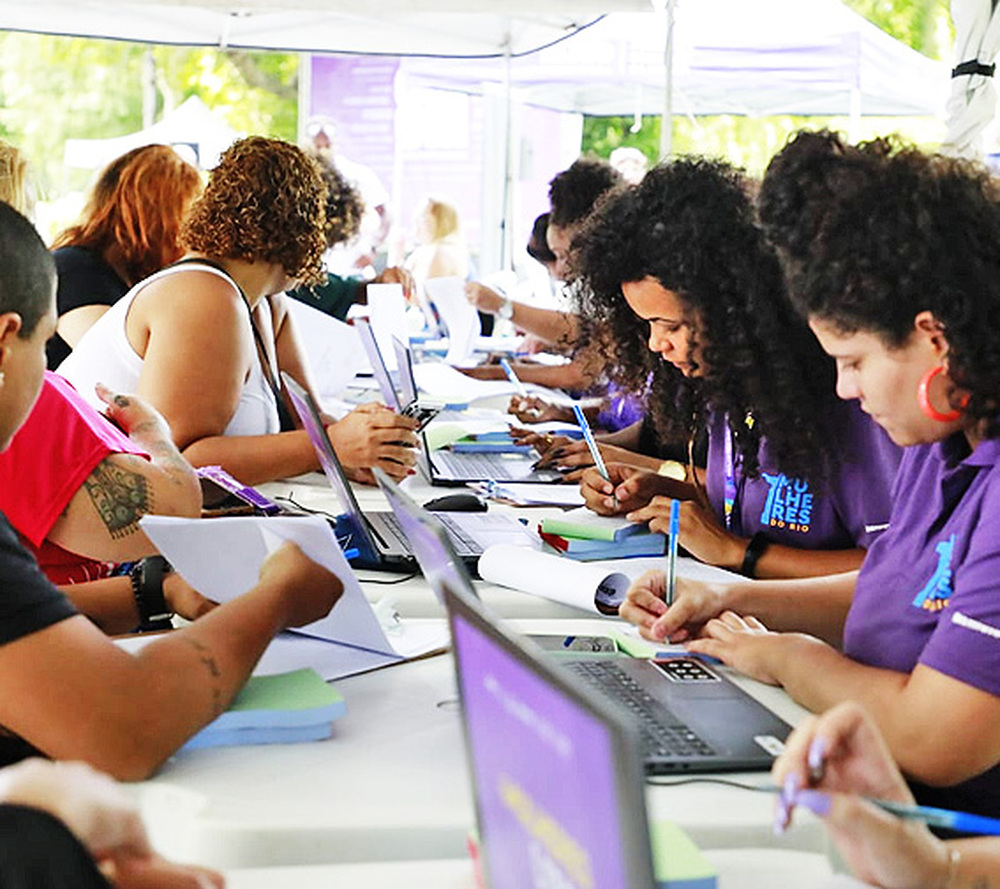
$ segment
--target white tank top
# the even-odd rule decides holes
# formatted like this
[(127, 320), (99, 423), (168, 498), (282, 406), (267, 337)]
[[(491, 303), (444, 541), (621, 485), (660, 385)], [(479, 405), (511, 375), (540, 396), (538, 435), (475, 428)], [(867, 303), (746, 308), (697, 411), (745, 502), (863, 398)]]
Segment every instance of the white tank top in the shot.
[[(229, 276), (214, 267), (193, 262), (164, 269), (138, 283), (109, 309), (86, 333), (72, 352), (58, 367), (57, 372), (70, 381), (79, 392), (99, 410), (105, 408), (94, 392), (95, 383), (102, 382), (118, 393), (129, 394), (137, 390), (144, 361), (133, 349), (127, 338), (125, 327), (126, 317), (136, 295), (147, 285), (166, 276), (196, 269), (214, 274), (235, 286)], [(224, 430), (226, 436), (246, 436), (276, 433), (280, 428), (275, 397), (262, 371), (258, 351), (255, 347), (255, 357), (235, 411)], [(261, 333), (264, 338), (274, 338), (269, 305), (265, 299), (262, 315)], [(245, 323), (250, 324), (249, 314)]]

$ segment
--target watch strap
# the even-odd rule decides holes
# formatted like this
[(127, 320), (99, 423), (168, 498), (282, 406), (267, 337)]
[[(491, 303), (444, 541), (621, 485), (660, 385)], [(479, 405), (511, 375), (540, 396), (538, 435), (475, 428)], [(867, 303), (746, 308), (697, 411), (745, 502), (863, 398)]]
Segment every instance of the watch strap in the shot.
[(749, 578), (755, 578), (757, 565), (760, 558), (770, 545), (770, 541), (763, 532), (757, 532), (751, 537), (744, 554), (743, 560), (740, 569), (740, 573)]
[(147, 632), (171, 629), (173, 613), (167, 605), (163, 590), (163, 579), (170, 569), (169, 563), (161, 556), (153, 556), (140, 560), (129, 572), (133, 595), (136, 603), (140, 622), (138, 628), (139, 632)]

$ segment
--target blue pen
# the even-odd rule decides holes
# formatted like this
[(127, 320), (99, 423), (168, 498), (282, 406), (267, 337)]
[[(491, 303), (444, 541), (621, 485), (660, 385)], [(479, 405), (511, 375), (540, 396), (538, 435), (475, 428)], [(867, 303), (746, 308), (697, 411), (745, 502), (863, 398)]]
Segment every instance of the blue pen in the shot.
[(671, 499), (669, 531), (667, 538), (667, 556), (666, 603), (668, 607), (672, 605), (675, 597), (676, 577), (676, 567), (678, 548), (680, 505), (679, 499)]
[(610, 477), (597, 444), (594, 438), (588, 422), (582, 410), (578, 404), (573, 404), (573, 410), (574, 414), (597, 470), (604, 480), (610, 482)]
[[(963, 833), (983, 835), (1000, 835), (1000, 819), (987, 817), (965, 812), (893, 801), (865, 796), (867, 802), (902, 819), (920, 821), (930, 826), (949, 829)], [(774, 785), (762, 785), (760, 789), (767, 792), (783, 794), (782, 788)], [(798, 793), (808, 792), (830, 798), (825, 791), (809, 789)]]
[(500, 358), (499, 363), (509, 381), (516, 387), (518, 395), (522, 398), (528, 398), (528, 393), (524, 386), (515, 373), (506, 358)]

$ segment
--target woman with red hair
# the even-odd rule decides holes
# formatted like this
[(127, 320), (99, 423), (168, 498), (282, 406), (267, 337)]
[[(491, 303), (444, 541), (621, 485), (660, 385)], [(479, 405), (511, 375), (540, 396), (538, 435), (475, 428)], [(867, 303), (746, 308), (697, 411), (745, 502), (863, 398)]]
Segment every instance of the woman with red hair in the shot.
[(48, 368), (55, 369), (98, 318), (136, 283), (180, 258), (183, 252), (178, 243), (180, 224), (188, 207), (201, 190), (200, 173), (168, 146), (153, 144), (130, 150), (107, 166), (96, 181), (78, 223), (62, 232), (54, 241), (54, 253), (58, 274), (57, 309), (59, 317), (57, 332), (47, 346)]

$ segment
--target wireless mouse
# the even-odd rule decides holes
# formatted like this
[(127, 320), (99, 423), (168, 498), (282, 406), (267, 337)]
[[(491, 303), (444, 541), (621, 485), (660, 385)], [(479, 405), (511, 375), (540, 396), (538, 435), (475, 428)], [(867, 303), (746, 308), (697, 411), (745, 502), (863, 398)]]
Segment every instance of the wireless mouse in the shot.
[(487, 510), (487, 504), (473, 493), (455, 493), (430, 500), (422, 505), (427, 510), (433, 512), (463, 511), (470, 512), (482, 512)]

